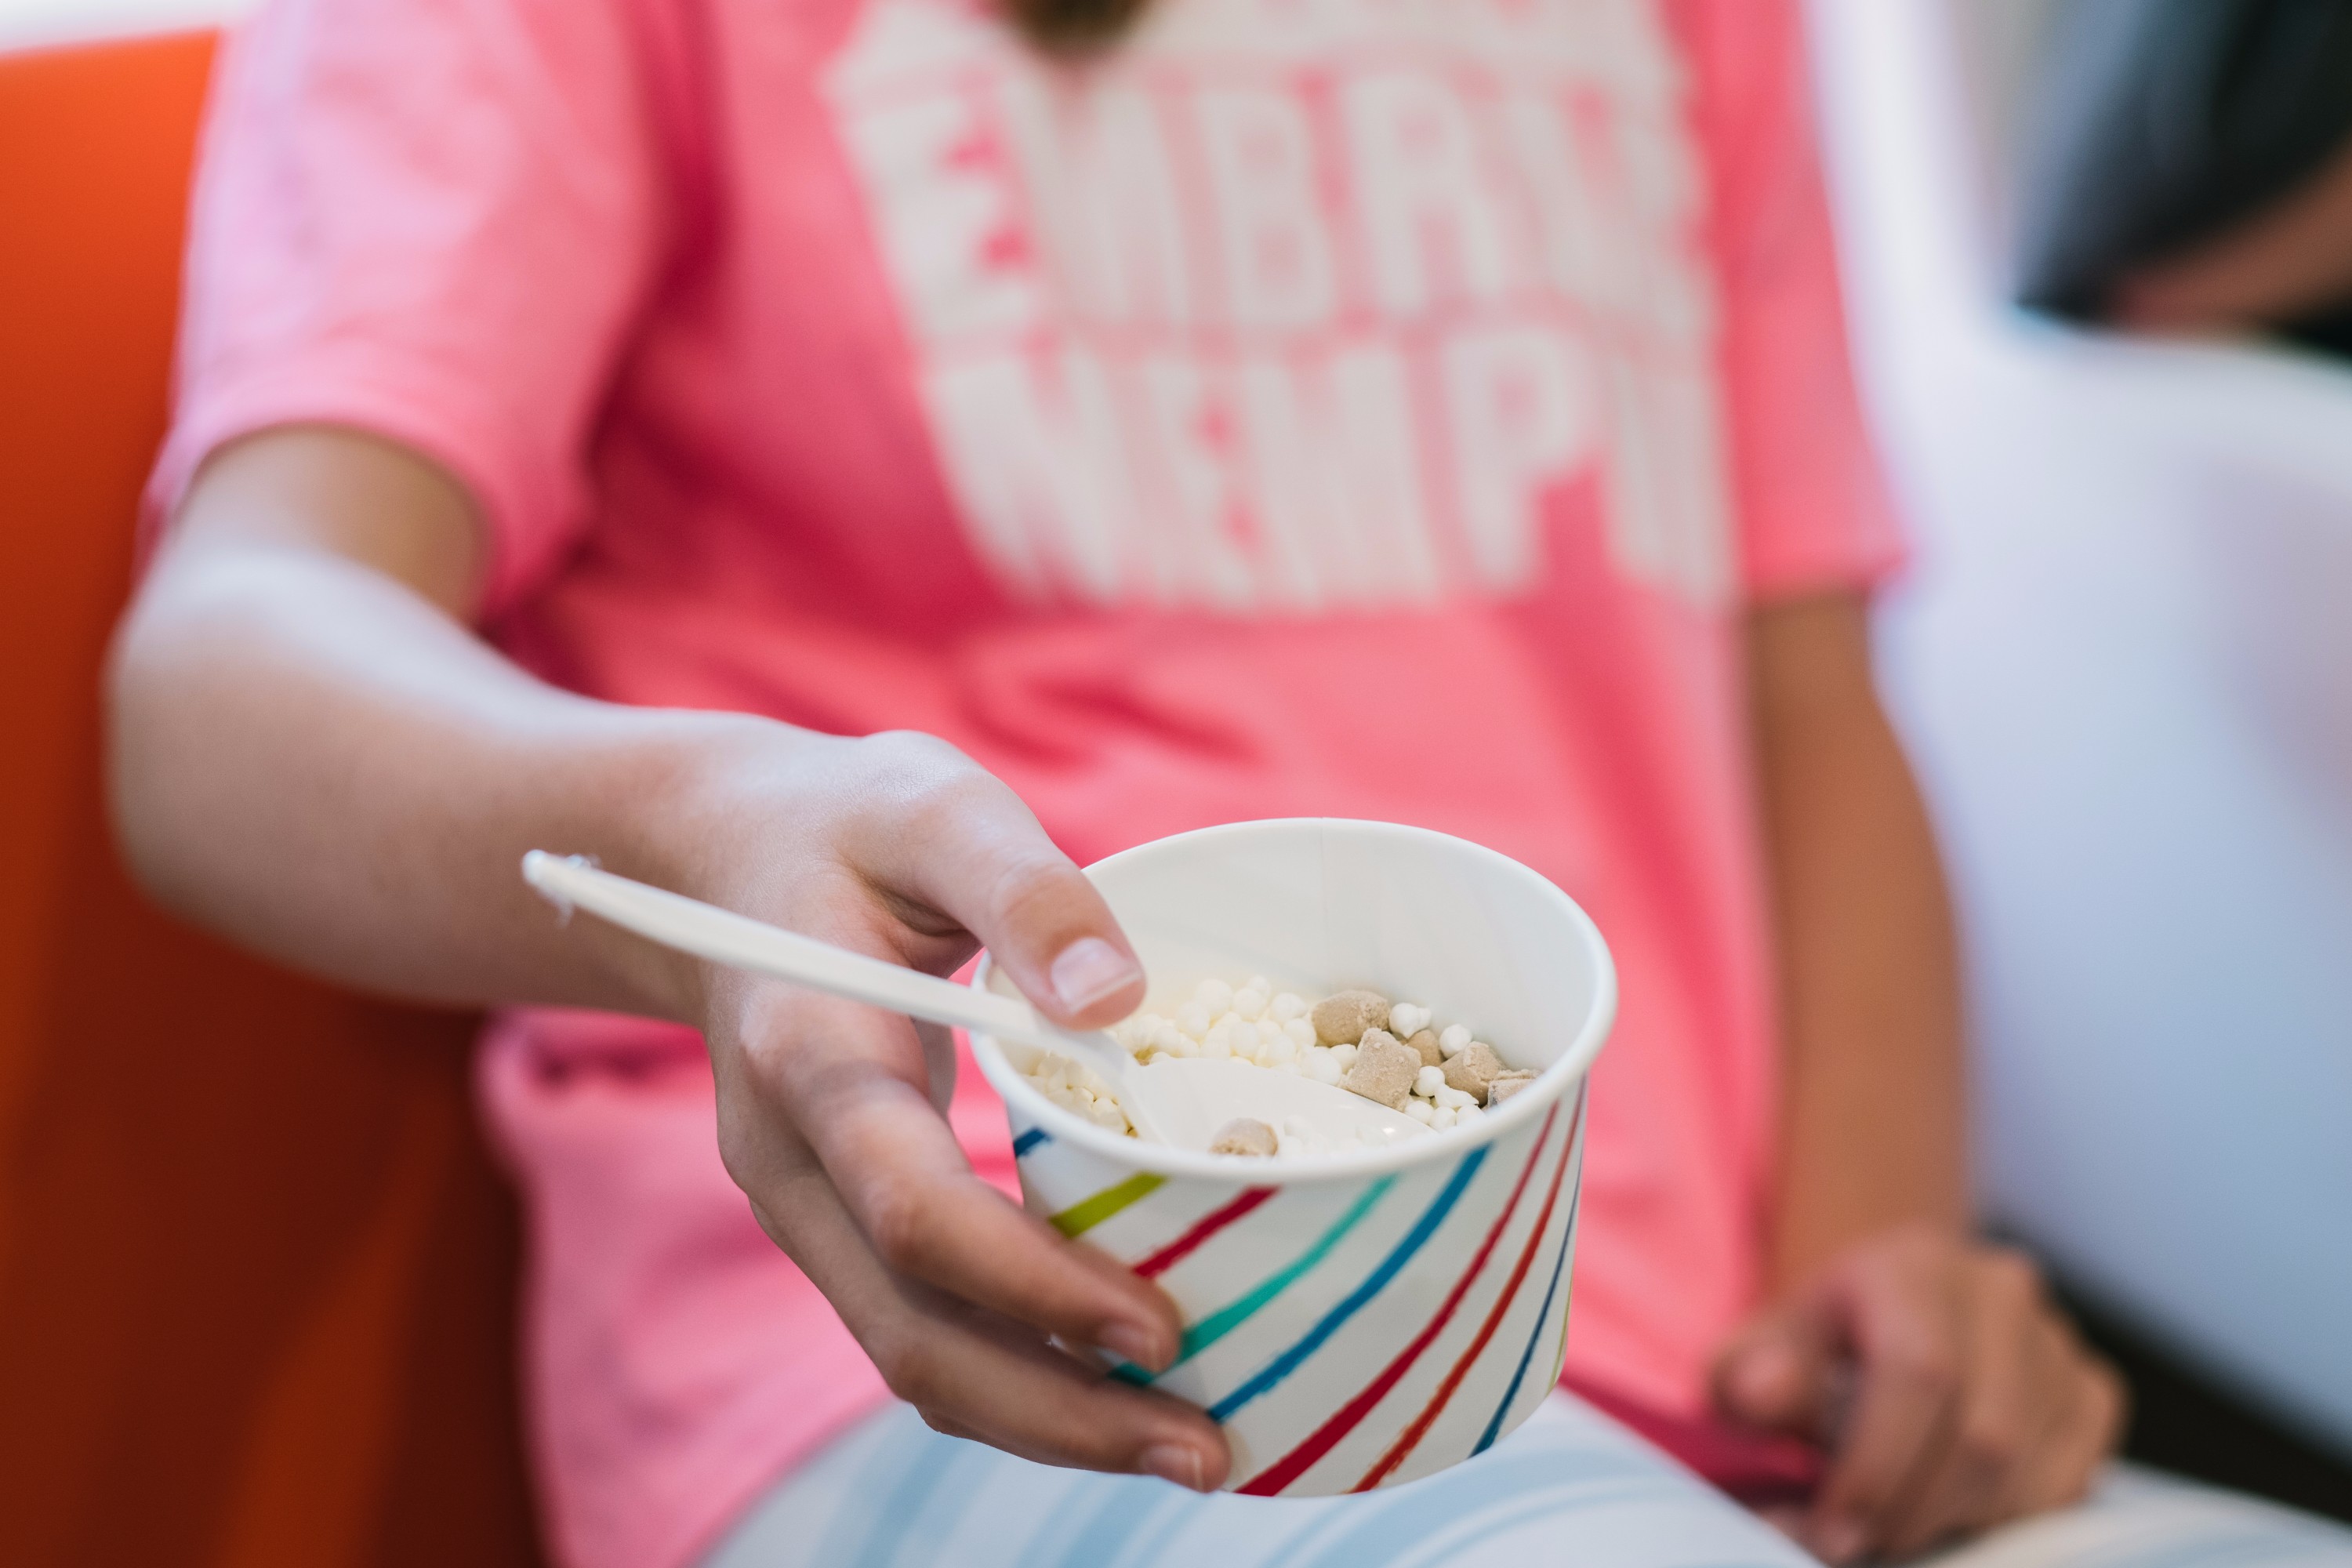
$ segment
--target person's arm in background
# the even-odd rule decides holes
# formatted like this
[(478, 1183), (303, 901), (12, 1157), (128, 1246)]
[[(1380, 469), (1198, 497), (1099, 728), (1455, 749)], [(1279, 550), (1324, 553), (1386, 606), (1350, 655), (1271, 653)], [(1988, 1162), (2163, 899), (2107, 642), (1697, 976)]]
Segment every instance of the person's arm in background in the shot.
[(2155, 331), (2210, 331), (2288, 323), (2342, 308), (2352, 297), (2352, 142), (2348, 142), (2306, 183), (2250, 218), (2179, 253), (2134, 268), (2119, 279), (2109, 305), (2109, 318), (2121, 327)]
[(950, 973), (983, 940), (1027, 994), (1057, 1020), (1100, 1026), (1139, 1001), (1143, 976), (1107, 907), (1011, 792), (946, 744), (919, 736), (828, 737), (741, 715), (630, 709), (591, 701), (539, 683), (476, 638), (464, 623), (480, 568), (480, 527), (470, 498), (443, 472), (404, 448), (354, 433), (272, 430), (218, 453), (197, 479), (119, 635), (110, 677), (110, 783), (117, 831), (135, 874), (158, 899), (201, 924), (310, 972), (385, 993), (445, 1002), (563, 1002), (677, 1018), (706, 1033), (717, 1078), (719, 1149), (766, 1231), (828, 1296), (896, 1391), (938, 1427), (1043, 1460), (1215, 1486), (1228, 1465), (1223, 1436), (1196, 1409), (1100, 1376), (1053, 1342), (1100, 1346), (1156, 1369), (1174, 1357), (1180, 1325), (1165, 1296), (1093, 1250), (1067, 1242), (973, 1175), (940, 1114), (954, 1069), (942, 1036), (878, 1012), (678, 960), (590, 920), (563, 925), (520, 880), (520, 856), (531, 847), (594, 853), (614, 869), (894, 961)]
[(1725, 1349), (1716, 1373), (1717, 1401), (1734, 1418), (1822, 1439), (1832, 1449), (1825, 1485), (1798, 1528), (1809, 1546), (1832, 1562), (1911, 1554), (1938, 1541), (2079, 1497), (2118, 1437), (2123, 1403), (2118, 1380), (2084, 1350), (2023, 1257), (1972, 1240), (1966, 1174), (1966, 1106), (1957, 962), (1945, 885), (1922, 801), (1874, 688), (1865, 598), (1840, 593), (1756, 610), (1748, 633), (1754, 744), (1779, 944), (1783, 1051), (1781, 1131), (1769, 1255), (1771, 1303)]

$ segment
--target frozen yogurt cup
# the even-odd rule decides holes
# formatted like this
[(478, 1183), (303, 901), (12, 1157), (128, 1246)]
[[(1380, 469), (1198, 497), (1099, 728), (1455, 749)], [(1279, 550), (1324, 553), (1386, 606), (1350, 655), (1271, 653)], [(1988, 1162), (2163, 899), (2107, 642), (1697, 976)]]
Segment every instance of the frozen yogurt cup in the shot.
[(1377, 1150), (1307, 1158), (1238, 1158), (1147, 1143), (1099, 1128), (1046, 1100), (1023, 1075), (1027, 1051), (975, 1036), (975, 1059), (1005, 1103), (1026, 1206), (1068, 1235), (1118, 1258), (1170, 1293), (1187, 1325), (1180, 1359), (1156, 1376), (1129, 1365), (1113, 1372), (1201, 1405), (1225, 1429), (1234, 1458), (1228, 1488), (1252, 1496), (1326, 1496), (1417, 1479), (1478, 1454), (1525, 1420), (1557, 1381), (1567, 1319), (1589, 1070), (1613, 1023), (1614, 965), (1593, 921), (1550, 881), (1503, 855), (1461, 839), (1406, 826), (1325, 818), (1238, 823), (1152, 841), (1088, 868), (1148, 968), (1155, 1006), (1206, 978), (1259, 974), (1305, 995), (1364, 985), (1463, 1022), (1538, 1079), (1477, 1122)]

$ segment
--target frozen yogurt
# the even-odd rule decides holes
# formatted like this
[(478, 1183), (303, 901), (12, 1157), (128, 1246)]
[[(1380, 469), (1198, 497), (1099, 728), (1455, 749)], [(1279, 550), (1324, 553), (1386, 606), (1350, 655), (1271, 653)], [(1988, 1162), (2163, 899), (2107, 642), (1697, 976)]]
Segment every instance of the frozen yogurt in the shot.
[[(1216, 977), (1202, 981), (1171, 1012), (1139, 1012), (1112, 1031), (1138, 1062), (1225, 1062), (1302, 1079), (1388, 1108), (1431, 1131), (1471, 1124), (1538, 1076), (1509, 1065), (1497, 1049), (1461, 1023), (1440, 1024), (1428, 1007), (1355, 987), (1311, 1002), (1255, 975), (1238, 984)], [(1385, 1144), (1419, 1129), (1393, 1117), (1379, 1127), (1379, 1112), (1346, 1110), (1349, 1101), (1312, 1089), (1250, 1091), (1245, 1077), (1237, 1090), (1252, 1113), (1225, 1119), (1198, 1147), (1238, 1158), (1330, 1154)], [(1026, 1075), (1046, 1099), (1107, 1130), (1134, 1135), (1108, 1083), (1083, 1063), (1048, 1053)], [(1235, 1088), (1230, 1072), (1221, 1068), (1214, 1077), (1227, 1089)]]

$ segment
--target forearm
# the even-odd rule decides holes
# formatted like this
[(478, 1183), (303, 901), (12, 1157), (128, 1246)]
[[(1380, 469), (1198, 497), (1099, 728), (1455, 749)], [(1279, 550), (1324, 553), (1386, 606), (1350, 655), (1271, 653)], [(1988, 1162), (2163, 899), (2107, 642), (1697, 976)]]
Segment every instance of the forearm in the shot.
[(1778, 1283), (1794, 1282), (1861, 1237), (1911, 1219), (1957, 1227), (1966, 1220), (1965, 1100), (1955, 944), (1941, 868), (1918, 790), (1870, 682), (1866, 615), (1860, 601), (1840, 597), (1777, 607), (1756, 616), (1751, 643), (1757, 762), (1777, 935), (1783, 1052), (1781, 1131), (1770, 1262)]
[[(417, 589), (358, 561), (238, 517), (180, 542), (157, 563), (119, 638), (110, 679), (111, 789), (119, 833), (133, 870), (158, 899), (200, 923), (297, 966), (371, 989), (446, 1003), (548, 1000), (683, 1016), (691, 972), (598, 925), (565, 931), (520, 881), (518, 858), (530, 847), (593, 852), (617, 868), (666, 882), (686, 881), (698, 771), (723, 750), (788, 744), (791, 731), (740, 717), (620, 709), (558, 691), (518, 670)], [(255, 497), (231, 494), (215, 508), (255, 508)]]
[(1023, 1211), (972, 1172), (941, 1112), (953, 1068), (944, 1040), (887, 1011), (667, 956), (591, 918), (562, 924), (520, 883), (519, 859), (531, 847), (593, 852), (618, 869), (886, 960), (945, 974), (984, 942), (1005, 973), (1057, 1024), (1100, 1028), (1139, 1003), (1145, 976), (1100, 895), (1009, 789), (942, 742), (911, 734), (836, 739), (740, 715), (637, 710), (587, 701), (530, 679), (465, 630), (479, 559), (473, 503), (421, 455), (350, 431), (273, 431), (217, 457), (200, 478), (119, 639), (110, 679), (113, 805), (132, 868), (164, 900), (237, 940), (344, 981), (439, 1001), (557, 1001), (648, 1012), (694, 1023), (711, 1053), (717, 1152), (760, 1224), (834, 1303), (891, 1387), (934, 1423), (1025, 1454), (1214, 1488), (1229, 1465), (1223, 1436), (1195, 1407), (1084, 1370), (1063, 1347), (1092, 1347), (1158, 1370), (1178, 1353), (1181, 1324), (1159, 1289)]

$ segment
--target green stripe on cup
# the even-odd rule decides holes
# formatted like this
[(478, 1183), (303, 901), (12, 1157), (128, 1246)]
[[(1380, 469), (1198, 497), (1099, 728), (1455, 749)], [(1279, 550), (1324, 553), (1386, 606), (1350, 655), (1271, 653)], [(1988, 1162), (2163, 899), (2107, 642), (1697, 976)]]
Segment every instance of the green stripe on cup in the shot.
[[(1244, 1321), (1324, 1259), (1394, 1184), (1397, 1177), (1391, 1175), (1377, 1179), (1306, 1252), (1260, 1283), (1255, 1289), (1185, 1330), (1180, 1352), (1169, 1370), (1197, 1354)], [(1122, 1363), (1111, 1375), (1137, 1385), (1148, 1385), (1157, 1376), (1132, 1363)]]
[(1139, 1173), (1113, 1186), (1097, 1193), (1051, 1217), (1051, 1224), (1067, 1237), (1075, 1237), (1150, 1194), (1164, 1184), (1164, 1176), (1149, 1172)]

